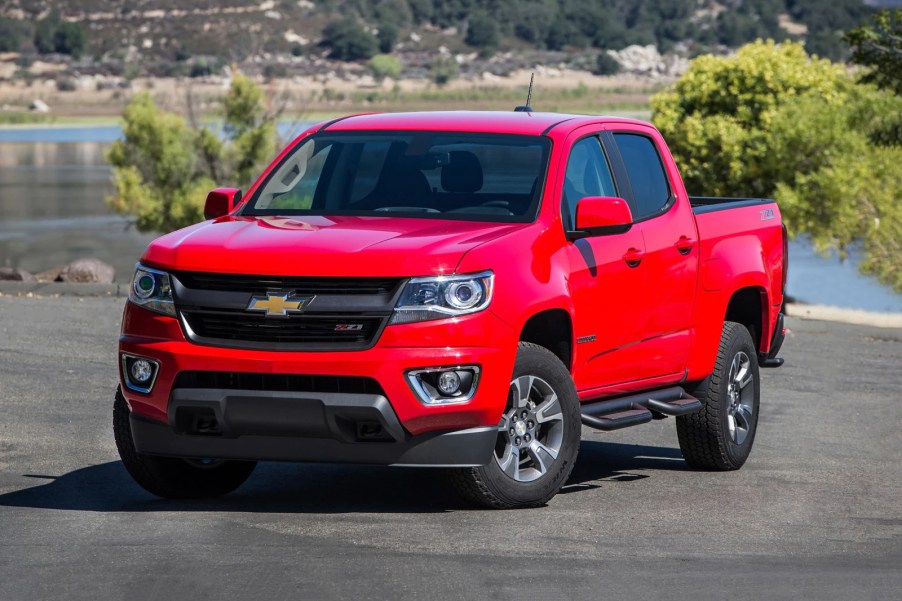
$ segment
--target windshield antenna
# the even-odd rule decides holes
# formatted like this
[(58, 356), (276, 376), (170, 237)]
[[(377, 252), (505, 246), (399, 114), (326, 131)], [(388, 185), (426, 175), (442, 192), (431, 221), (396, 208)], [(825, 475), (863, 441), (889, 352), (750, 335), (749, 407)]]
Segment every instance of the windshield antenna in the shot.
[(527, 97), (526, 104), (515, 107), (515, 112), (532, 112), (531, 101), (531, 96), (533, 87), (534, 79), (534, 71), (531, 75), (528, 91)]

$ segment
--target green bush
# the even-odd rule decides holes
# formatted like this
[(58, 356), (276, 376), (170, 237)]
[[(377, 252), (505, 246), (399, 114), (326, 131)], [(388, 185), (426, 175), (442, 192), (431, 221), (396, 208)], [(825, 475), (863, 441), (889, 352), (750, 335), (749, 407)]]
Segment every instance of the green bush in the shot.
[(117, 212), (134, 216), (139, 231), (167, 232), (201, 221), (205, 194), (216, 185), (247, 186), (276, 150), (275, 127), (272, 118), (265, 114), (265, 100), (261, 88), (242, 75), (236, 75), (223, 102), (222, 112), (225, 124), (222, 137), (206, 127), (191, 127), (181, 116), (159, 109), (148, 93), (140, 93), (131, 100), (124, 111), (123, 138), (113, 143), (106, 157), (113, 167), (114, 194), (106, 201)]
[(354, 17), (347, 17), (328, 24), (324, 30), (321, 45), (330, 49), (329, 57), (345, 61), (368, 60), (375, 55), (379, 46), (376, 37), (362, 28)]
[(376, 81), (381, 82), (386, 78), (395, 79), (399, 78), (402, 70), (402, 66), (398, 59), (390, 55), (384, 54), (374, 56), (370, 61), (368, 65), (373, 76)]
[(732, 196), (775, 196), (790, 233), (810, 235), (819, 251), (835, 250), (844, 256), (850, 246), (860, 243), (865, 253), (861, 267), (902, 292), (902, 149), (896, 146), (885, 147), (872, 144), (873, 133), (884, 128), (887, 115), (902, 115), (902, 98), (867, 85), (857, 84), (841, 66), (809, 57), (800, 43), (757, 42), (741, 48), (733, 58), (703, 56), (693, 61), (688, 71), (672, 88), (652, 98), (653, 120), (668, 140), (690, 193)]
[(620, 63), (604, 50), (597, 55), (595, 68), (593, 72), (598, 75), (613, 75), (619, 73), (621, 69)]
[(458, 71), (458, 64), (453, 58), (449, 57), (440, 56), (435, 58), (432, 62), (429, 73), (430, 80), (440, 88), (456, 78)]
[(377, 37), (380, 52), (385, 53), (391, 53), (397, 42), (400, 31), (396, 25), (386, 22), (382, 22), (379, 26)]

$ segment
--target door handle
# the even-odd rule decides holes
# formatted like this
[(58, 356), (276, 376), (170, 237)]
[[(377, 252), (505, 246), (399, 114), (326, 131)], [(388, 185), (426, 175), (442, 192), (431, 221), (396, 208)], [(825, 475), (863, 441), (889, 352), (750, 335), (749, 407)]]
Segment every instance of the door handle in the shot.
[(632, 268), (639, 266), (644, 256), (644, 252), (635, 248), (631, 248), (622, 256), (627, 265)]
[(675, 245), (678, 251), (682, 255), (688, 255), (695, 246), (696, 242), (686, 236), (681, 236)]

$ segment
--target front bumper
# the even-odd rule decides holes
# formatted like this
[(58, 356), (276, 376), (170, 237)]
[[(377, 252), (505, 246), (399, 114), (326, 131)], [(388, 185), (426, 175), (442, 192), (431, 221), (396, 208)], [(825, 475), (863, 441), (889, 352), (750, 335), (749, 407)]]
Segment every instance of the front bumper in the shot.
[[(386, 398), (379, 395), (318, 394), (205, 389), (207, 390), (175, 390), (170, 407), (170, 424), (165, 424), (131, 414), (130, 421), (134, 443), (139, 453), (179, 457), (327, 462), (417, 466), (465, 467), (484, 465), (489, 459), (497, 439), (497, 427), (489, 426), (411, 436), (404, 431)], [(217, 424), (218, 433), (198, 432), (198, 423)]]
[[(317, 352), (258, 351), (200, 345), (187, 341), (176, 319), (160, 315), (126, 303), (119, 352), (155, 359), (160, 365), (153, 390), (145, 394), (121, 387), (132, 414), (133, 435), (140, 453), (180, 456), (418, 465), (482, 465), (490, 455), (496, 438), (496, 427), (505, 404), (517, 346), (517, 335), (511, 327), (488, 311), (462, 318), (387, 327), (374, 347), (363, 351)], [(256, 374), (290, 374), (373, 378), (381, 389), (381, 394), (370, 395), (252, 390), (182, 389), (173, 387), (179, 373), (187, 371), (230, 372)], [(423, 405), (411, 389), (405, 373), (416, 368), (478, 364), (480, 371), (479, 387), (470, 402), (448, 405)], [(179, 431), (176, 415), (179, 406), (207, 406), (215, 409), (225, 430), (220, 436), (194, 435)], [(374, 441), (352, 439), (338, 424), (347, 422), (348, 411), (371, 416), (363, 421), (379, 422), (391, 439)]]

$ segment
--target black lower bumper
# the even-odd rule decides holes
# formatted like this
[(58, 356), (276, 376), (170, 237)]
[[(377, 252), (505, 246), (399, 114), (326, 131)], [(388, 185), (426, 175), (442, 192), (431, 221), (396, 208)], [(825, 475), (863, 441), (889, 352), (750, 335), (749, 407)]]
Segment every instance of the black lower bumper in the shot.
[(180, 457), (350, 463), (389, 465), (463, 467), (483, 466), (490, 460), (497, 440), (497, 428), (492, 426), (411, 436), (404, 430), (387, 399), (382, 395), (326, 393), (274, 392), (216, 389), (175, 389), (170, 399), (169, 425), (132, 415), (130, 421), (134, 443), (139, 453)]

